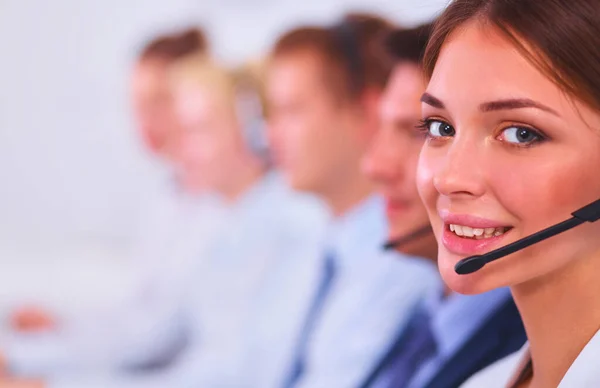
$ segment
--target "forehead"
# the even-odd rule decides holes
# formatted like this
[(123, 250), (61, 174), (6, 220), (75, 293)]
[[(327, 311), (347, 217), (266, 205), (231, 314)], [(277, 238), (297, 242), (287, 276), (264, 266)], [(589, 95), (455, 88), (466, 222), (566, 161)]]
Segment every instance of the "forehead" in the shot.
[(175, 96), (177, 105), (180, 113), (189, 115), (189, 117), (204, 118), (214, 118), (212, 117), (223, 118), (232, 115), (232, 106), (233, 102), (226, 93), (217, 87), (210, 87), (210, 85), (204, 85), (192, 82), (184, 83), (178, 85), (175, 89)]
[(270, 91), (276, 91), (311, 90), (324, 87), (325, 79), (325, 61), (314, 50), (306, 49), (299, 49), (294, 51), (276, 56), (270, 63), (268, 75), (268, 87)]
[(426, 81), (421, 68), (415, 64), (406, 62), (407, 63), (401, 63), (395, 66), (392, 72), (384, 93), (381, 108), (385, 113), (392, 114), (402, 114), (402, 112), (418, 115), (420, 114), (420, 98), (425, 90), (426, 85)]
[(399, 99), (413, 98), (415, 94), (421, 95), (425, 89), (426, 83), (424, 76), (421, 70), (417, 65), (410, 63), (403, 63), (395, 66), (392, 72), (387, 86), (385, 92), (387, 97)]
[(565, 101), (563, 92), (533, 65), (500, 31), (488, 24), (473, 20), (453, 32), (447, 39), (441, 51), (428, 87), (428, 92), (441, 99), (450, 106), (454, 103), (472, 102), (474, 100), (486, 101), (511, 98), (529, 98), (551, 106), (561, 105)]
[(134, 91), (142, 93), (150, 93), (154, 91), (163, 90), (167, 88), (167, 65), (153, 61), (146, 60), (137, 63), (134, 68), (132, 74), (132, 78), (131, 80)]

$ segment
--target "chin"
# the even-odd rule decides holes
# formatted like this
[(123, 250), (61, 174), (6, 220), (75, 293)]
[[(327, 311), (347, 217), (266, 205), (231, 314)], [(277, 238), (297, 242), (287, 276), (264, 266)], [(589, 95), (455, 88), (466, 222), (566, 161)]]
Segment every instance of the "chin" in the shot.
[(293, 190), (306, 193), (313, 193), (314, 189), (308, 180), (304, 179), (301, 177), (290, 174), (286, 174), (286, 179), (288, 184)]
[(456, 263), (461, 259), (441, 252), (438, 258), (438, 267), (442, 278), (444, 282), (449, 288), (455, 292), (466, 295), (480, 294), (491, 290), (495, 288), (490, 286), (487, 274), (489, 268), (485, 268), (473, 273), (465, 275), (460, 275), (456, 273), (454, 268)]

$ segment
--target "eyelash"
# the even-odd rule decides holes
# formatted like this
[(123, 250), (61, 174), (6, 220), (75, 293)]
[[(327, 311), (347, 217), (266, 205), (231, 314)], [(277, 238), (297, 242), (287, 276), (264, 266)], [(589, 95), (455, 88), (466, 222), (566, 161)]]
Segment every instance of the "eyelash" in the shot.
[(507, 141), (503, 141), (503, 143), (514, 148), (520, 149), (527, 148), (531, 148), (539, 145), (549, 140), (549, 137), (541, 131), (529, 126), (520, 124), (514, 124), (505, 126), (501, 129), (500, 134), (501, 134), (506, 130), (510, 128), (524, 129), (530, 132), (536, 136), (537, 140), (532, 142), (520, 144), (512, 143)]
[[(548, 140), (550, 138), (541, 131), (525, 125), (515, 123), (511, 125), (506, 125), (501, 128), (500, 133), (496, 138), (500, 136), (504, 131), (512, 127), (520, 129), (524, 129), (531, 132), (537, 136), (538, 140), (530, 143), (520, 144), (511, 143), (506, 141), (501, 141), (505, 144), (512, 147), (521, 149), (526, 148), (530, 148)], [(429, 127), (432, 122), (437, 121), (444, 123), (447, 123), (447, 121), (437, 118), (433, 118), (420, 119), (418, 123), (415, 127), (415, 130), (420, 134), (424, 136), (429, 140), (433, 139), (437, 139), (437, 137), (432, 137), (430, 134), (430, 129)]]
[(429, 125), (433, 119), (429, 118), (427, 119), (419, 119), (418, 123), (419, 124), (415, 125), (415, 129), (418, 133), (427, 136), (429, 139)]

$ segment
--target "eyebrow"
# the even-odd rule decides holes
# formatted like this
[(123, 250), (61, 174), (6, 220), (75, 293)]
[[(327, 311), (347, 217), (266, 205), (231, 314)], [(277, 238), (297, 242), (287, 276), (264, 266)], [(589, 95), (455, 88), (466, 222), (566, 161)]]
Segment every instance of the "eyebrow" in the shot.
[(424, 93), (421, 98), (421, 102), (425, 103), (433, 107), (440, 109), (445, 109), (445, 106), (442, 101), (428, 93)]
[(480, 105), (480, 110), (484, 112), (503, 110), (517, 109), (526, 108), (536, 108), (553, 114), (559, 116), (557, 112), (551, 108), (544, 105), (533, 100), (525, 98), (520, 99), (511, 99), (501, 100), (484, 103)]
[[(559, 117), (559, 114), (553, 109), (533, 100), (525, 98), (519, 99), (510, 99), (500, 100), (483, 103), (478, 108), (483, 112), (528, 108), (536, 108), (553, 114)], [(441, 109), (445, 109), (444, 102), (428, 93), (424, 93), (421, 98), (421, 101), (435, 108)]]

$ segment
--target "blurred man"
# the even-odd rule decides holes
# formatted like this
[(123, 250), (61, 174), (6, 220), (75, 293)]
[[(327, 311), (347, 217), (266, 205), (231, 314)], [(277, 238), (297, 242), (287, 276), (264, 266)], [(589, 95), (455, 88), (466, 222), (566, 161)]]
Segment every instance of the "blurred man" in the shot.
[[(175, 110), (168, 72), (173, 63), (193, 54), (206, 56), (207, 45), (204, 33), (196, 28), (174, 34), (158, 37), (144, 46), (134, 66), (131, 77), (131, 94), (133, 110), (139, 132), (146, 150), (154, 157), (159, 159), (169, 173), (153, 192), (143, 194), (144, 210), (140, 229), (134, 244), (134, 285), (126, 300), (108, 311), (100, 311), (66, 321), (57, 313), (34, 307), (26, 308), (15, 313), (13, 323), (16, 329), (25, 333), (8, 344), (1, 344), (0, 351), (5, 352), (7, 366), (14, 375), (47, 375), (127, 368), (156, 367), (168, 363), (184, 343), (177, 330), (157, 331), (171, 321), (176, 306), (184, 291), (180, 286), (187, 273), (197, 264), (202, 252), (219, 230), (219, 212), (213, 201), (208, 201), (202, 187), (189, 185), (186, 176), (192, 175), (191, 171), (180, 170), (179, 177), (175, 173), (178, 157), (178, 147), (183, 129)], [(146, 354), (161, 354), (151, 360)]]
[[(282, 270), (273, 282), (269, 295), (271, 308), (263, 313), (263, 332), (255, 335), (256, 341), (254, 371), (261, 387), (352, 387), (361, 382), (388, 348), (399, 327), (431, 283), (431, 267), (410, 258), (381, 252), (381, 243), (385, 240), (386, 226), (382, 199), (373, 195), (373, 186), (360, 170), (360, 162), (369, 141), (378, 127), (377, 109), (382, 89), (390, 70), (373, 49), (379, 35), (390, 29), (390, 24), (381, 18), (368, 15), (350, 15), (331, 28), (307, 27), (295, 29), (280, 37), (273, 50), (267, 76), (267, 92), (270, 109), (270, 137), (275, 159), (293, 189), (314, 194), (326, 203), (333, 217), (319, 251), (317, 264), (306, 270)], [(287, 318), (287, 331), (271, 322)]]
[(141, 52), (132, 72), (131, 83), (131, 91), (133, 110), (137, 123), (138, 131), (146, 149), (153, 154), (169, 161), (173, 161), (177, 153), (176, 149), (177, 137), (181, 134), (182, 128), (180, 123), (175, 114), (172, 92), (169, 86), (168, 71), (173, 62), (191, 55), (207, 55), (207, 43), (203, 32), (192, 29), (175, 35), (160, 36), (146, 45)]
[[(155, 331), (164, 336), (184, 332), (188, 345), (167, 368), (140, 376), (69, 376), (50, 379), (50, 387), (220, 387), (235, 387), (247, 384), (239, 374), (243, 369), (245, 336), (249, 317), (255, 313), (256, 295), (266, 275), (274, 264), (285, 258), (300, 261), (306, 250), (315, 245), (323, 218), (322, 209), (306, 198), (290, 191), (282, 182), (279, 176), (269, 170), (260, 147), (256, 148), (252, 137), (260, 134), (260, 128), (253, 127), (262, 116), (261, 106), (247, 104), (249, 77), (234, 76), (217, 65), (192, 56), (174, 64), (170, 72), (178, 116), (181, 120), (183, 131), (178, 147), (177, 158), (189, 168), (203, 173), (195, 177), (216, 194), (223, 205), (223, 215), (227, 220), (225, 229), (205, 252), (199, 266), (189, 269), (188, 276), (182, 280), (186, 289), (185, 298), (173, 302), (176, 308), (167, 323)], [(153, 348), (137, 343), (137, 351), (147, 351), (146, 357), (152, 357)], [(130, 346), (131, 342), (123, 342), (124, 347)]]
[[(362, 386), (366, 388), (440, 388), (457, 387), (474, 373), (497, 360), (519, 349), (525, 341), (524, 330), (518, 313), (508, 290), (503, 289), (476, 296), (467, 296), (451, 293), (440, 280), (432, 295), (416, 310), (404, 332), (397, 339), (394, 346)], [(417, 129), (421, 116), (420, 99), (427, 85), (421, 66), (421, 59), (429, 38), (430, 26), (426, 25), (412, 30), (399, 30), (389, 35), (385, 42), (386, 48), (395, 64), (380, 105), (381, 126), (363, 162), (364, 171), (377, 183), (385, 199), (391, 239), (404, 242), (395, 248), (401, 252), (408, 252), (435, 262), (437, 258), (437, 246), (431, 230), (414, 234), (428, 224), (428, 217), (418, 195), (416, 184), (416, 166), (425, 135)]]

